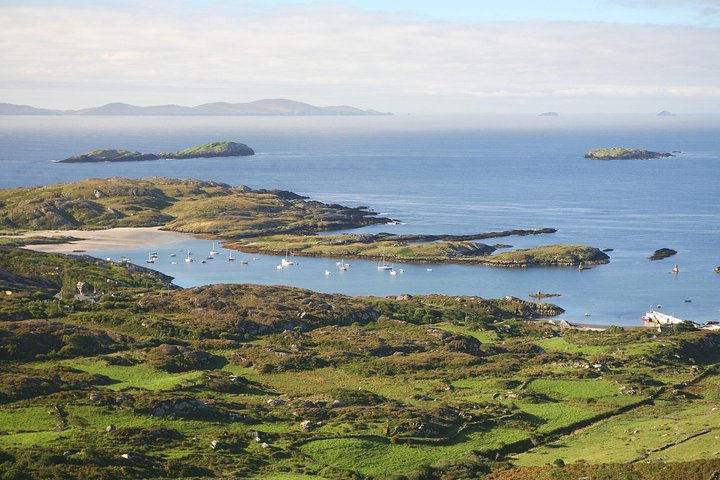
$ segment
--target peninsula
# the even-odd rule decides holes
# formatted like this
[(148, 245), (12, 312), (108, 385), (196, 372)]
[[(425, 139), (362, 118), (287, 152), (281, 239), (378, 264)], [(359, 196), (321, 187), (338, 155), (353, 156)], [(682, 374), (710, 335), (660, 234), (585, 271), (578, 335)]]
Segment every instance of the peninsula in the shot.
[(84, 154), (73, 156), (57, 162), (58, 163), (86, 163), (109, 162), (146, 161), (150, 160), (169, 159), (205, 158), (222, 157), (250, 156), (255, 154), (253, 149), (242, 143), (227, 141), (217, 141), (189, 148), (176, 152), (167, 152), (158, 154), (135, 152), (117, 149), (95, 150)]
[[(288, 250), (297, 256), (351, 258), (409, 263), (447, 263), (519, 268), (549, 266), (576, 266), (582, 264), (590, 265), (609, 263), (609, 257), (597, 248), (578, 245), (554, 245), (504, 252), (492, 255), (496, 248), (473, 240), (514, 234), (507, 232), (493, 232), (483, 234), (458, 236), (446, 235), (442, 236), (398, 235), (379, 234), (375, 235), (362, 235), (352, 234), (313, 236), (301, 235), (277, 235), (233, 241), (224, 243), (225, 247), (250, 253), (281, 254)], [(549, 229), (537, 231), (514, 231), (521, 235), (546, 233)], [(438, 240), (425, 240), (425, 237), (438, 238)]]
[(663, 153), (646, 150), (621, 147), (614, 147), (610, 148), (605, 148), (590, 150), (583, 156), (594, 160), (643, 160), (668, 157), (673, 157), (674, 155), (670, 153)]
[[(225, 246), (243, 251), (274, 254), (291, 250), (294, 255), (360, 258), (415, 263), (450, 263), (506, 267), (567, 266), (608, 263), (609, 257), (597, 248), (579, 245), (552, 245), (493, 254), (497, 247), (476, 242), (481, 239), (554, 233), (556, 229), (513, 230), (465, 235), (355, 235), (351, 234), (318, 236), (318, 232), (353, 228), (392, 222), (365, 207), (350, 207), (313, 201), (291, 192), (276, 190), (254, 190), (244, 186), (235, 187), (219, 182), (162, 178), (132, 179), (116, 177), (105, 179), (93, 179), (37, 187), (0, 190), (0, 225), (9, 233), (49, 230), (73, 231), (73, 237), (80, 237), (77, 231), (132, 227), (158, 227), (164, 230), (193, 234), (226, 241)], [(35, 244), (58, 242), (44, 238), (33, 240)], [(21, 238), (13, 244), (23, 244)]]

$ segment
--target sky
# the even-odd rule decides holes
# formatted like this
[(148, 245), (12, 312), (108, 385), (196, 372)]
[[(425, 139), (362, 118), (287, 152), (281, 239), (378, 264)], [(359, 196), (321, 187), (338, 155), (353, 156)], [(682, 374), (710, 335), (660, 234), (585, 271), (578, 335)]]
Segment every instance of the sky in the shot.
[(289, 98), (318, 105), (348, 105), (398, 113), (512, 113), (535, 114), (546, 110), (567, 113), (655, 113), (664, 109), (679, 113), (718, 113), (720, 105), (720, 0), (346, 0), (315, 2), (303, 0), (118, 0), (112, 1), (0, 0), (0, 102), (66, 109), (91, 107), (111, 102), (124, 102), (139, 105), (178, 104), (191, 106), (214, 101), (245, 102), (265, 98)]

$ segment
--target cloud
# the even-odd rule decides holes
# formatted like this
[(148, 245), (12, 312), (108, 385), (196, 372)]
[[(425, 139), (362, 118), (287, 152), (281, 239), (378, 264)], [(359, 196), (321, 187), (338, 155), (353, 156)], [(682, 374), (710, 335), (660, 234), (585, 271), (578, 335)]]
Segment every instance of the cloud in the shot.
[(238, 101), (271, 96), (297, 96), (325, 103), (378, 97), (467, 95), (473, 97), (594, 96), (646, 94), (676, 96), (718, 96), (720, 29), (578, 22), (442, 22), (324, 5), (287, 7), (271, 10), (213, 4), (210, 8), (193, 7), (191, 12), (180, 4), (156, 4), (152, 11), (105, 6), (11, 5), (0, 8), (0, 101), (22, 94), (26, 104), (33, 101), (26, 96), (33, 91), (69, 92), (64, 98), (78, 98), (81, 92), (92, 99), (119, 92), (146, 103), (228, 100)]

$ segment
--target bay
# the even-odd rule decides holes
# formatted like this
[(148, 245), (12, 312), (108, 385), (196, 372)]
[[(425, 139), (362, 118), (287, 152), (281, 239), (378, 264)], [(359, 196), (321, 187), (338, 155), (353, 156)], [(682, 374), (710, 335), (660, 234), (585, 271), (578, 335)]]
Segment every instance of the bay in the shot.
[[(263, 256), (246, 266), (219, 258), (204, 264), (172, 264), (168, 255), (189, 248), (200, 253), (210, 249), (210, 242), (194, 239), (159, 250), (151, 245), (140, 251), (108, 251), (88, 252), (101, 257), (127, 255), (143, 264), (148, 252), (158, 250), (162, 259), (153, 267), (176, 277), (181, 286), (226, 282), (281, 284), (355, 295), (382, 295), (438, 293), (492, 297), (508, 295), (523, 297), (538, 290), (563, 294), (552, 300), (567, 309), (566, 319), (636, 326), (645, 310), (661, 303), (663, 312), (698, 321), (720, 320), (720, 276), (712, 270), (720, 263), (720, 202), (717, 197), (720, 175), (720, 116), (593, 116), (529, 117), (511, 116), (442, 117), (397, 115), (384, 117), (0, 117), (0, 187), (9, 188), (107, 176), (200, 178), (260, 188), (283, 188), (327, 202), (366, 206), (401, 221), (403, 225), (380, 225), (360, 230), (376, 232), (464, 234), (497, 230), (557, 227), (557, 234), (497, 239), (518, 248), (557, 243), (578, 243), (613, 249), (610, 264), (583, 271), (570, 268), (506, 269), (449, 265), (428, 266), (402, 265), (406, 273), (392, 277), (376, 270), (374, 262), (353, 261), (347, 273), (336, 272), (335, 259), (300, 258), (298, 266), (277, 271), (278, 257)], [(255, 157), (96, 164), (58, 164), (53, 161), (97, 148), (119, 148), (149, 152), (172, 151), (215, 140), (231, 140), (247, 143), (259, 153)], [(677, 157), (643, 161), (591, 161), (581, 157), (589, 149), (617, 145), (661, 151), (682, 151)], [(652, 263), (647, 257), (661, 246), (678, 250), (676, 257)], [(680, 265), (679, 275), (670, 274), (674, 262)]]

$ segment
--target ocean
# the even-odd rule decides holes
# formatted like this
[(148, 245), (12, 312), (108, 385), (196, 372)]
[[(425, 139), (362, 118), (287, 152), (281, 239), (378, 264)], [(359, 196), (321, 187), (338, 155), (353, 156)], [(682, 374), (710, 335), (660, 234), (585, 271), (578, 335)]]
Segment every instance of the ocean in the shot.
[[(365, 206), (404, 223), (359, 229), (369, 232), (465, 234), (509, 229), (558, 228), (557, 234), (492, 239), (518, 248), (557, 243), (576, 243), (611, 249), (611, 263), (583, 271), (572, 268), (506, 269), (450, 265), (395, 265), (406, 272), (392, 277), (375, 269), (375, 263), (352, 260), (348, 272), (338, 272), (333, 259), (298, 258), (298, 266), (277, 271), (278, 257), (259, 256), (245, 266), (219, 258), (206, 264), (183, 264), (180, 250), (209, 251), (211, 242), (193, 239), (159, 249), (149, 245), (141, 251), (101, 251), (88, 253), (101, 257), (127, 255), (143, 265), (149, 251), (158, 251), (161, 259), (152, 267), (174, 276), (181, 287), (222, 282), (281, 284), (354, 295), (384, 295), (438, 293), (492, 297), (511, 295), (523, 298), (538, 290), (562, 295), (549, 300), (565, 308), (567, 320), (602, 324), (639, 325), (641, 316), (650, 306), (682, 318), (703, 322), (720, 319), (720, 275), (712, 270), (720, 264), (720, 116), (562, 116), (558, 117), (397, 115), (388, 117), (164, 117), (0, 116), (0, 184), (1, 188), (30, 186), (93, 177), (123, 176), (137, 178), (155, 176), (208, 179), (257, 188), (282, 188), (326, 202)], [(51, 161), (99, 148), (121, 148), (146, 152), (173, 151), (218, 139), (245, 142), (257, 151), (255, 157), (90, 164), (58, 164)], [(681, 151), (676, 157), (642, 161), (594, 161), (582, 158), (589, 148), (624, 146), (664, 152)], [(649, 261), (651, 252), (665, 246), (679, 252), (667, 260)], [(669, 273), (677, 262), (680, 274)]]

